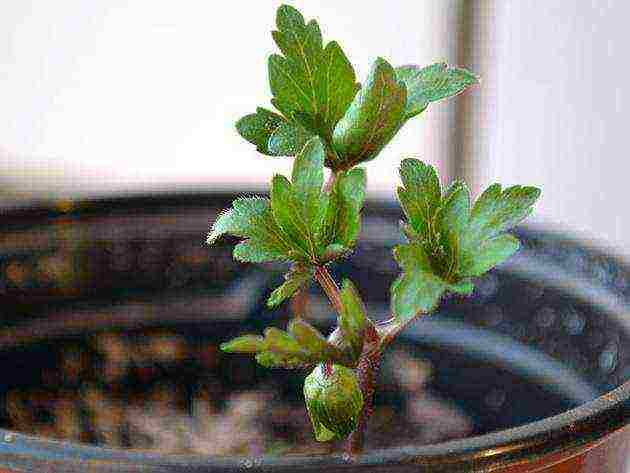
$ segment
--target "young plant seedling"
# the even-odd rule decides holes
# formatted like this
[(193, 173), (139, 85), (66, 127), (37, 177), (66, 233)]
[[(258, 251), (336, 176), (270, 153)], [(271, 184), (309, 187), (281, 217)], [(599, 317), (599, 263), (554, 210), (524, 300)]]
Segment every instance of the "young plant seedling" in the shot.
[[(272, 292), (267, 304), (273, 308), (292, 297), (299, 297), (313, 278), (319, 283), (337, 314), (337, 327), (327, 338), (298, 315), (289, 323), (286, 331), (268, 327), (262, 336), (246, 334), (221, 345), (224, 351), (255, 354), (257, 362), (266, 367), (312, 369), (304, 384), (305, 401), (317, 441), (349, 438), (348, 453), (354, 455), (363, 450), (365, 426), (371, 413), (375, 376), (383, 352), (398, 334), (421, 315), (431, 313), (447, 293), (471, 294), (474, 280), (518, 251), (519, 241), (506, 232), (529, 215), (541, 191), (533, 187), (515, 186), (502, 189), (500, 184), (492, 184), (473, 203), (465, 183), (456, 181), (443, 190), (435, 168), (416, 159), (404, 159), (400, 165), (401, 187), (396, 191), (406, 219), (400, 226), (406, 241), (393, 249), (393, 256), (403, 271), (391, 287), (391, 318), (379, 325), (371, 320), (355, 286), (347, 279), (339, 287), (326, 268), (332, 262), (352, 255), (359, 232), (366, 185), (366, 169), (357, 166), (374, 159), (406, 122), (425, 111), (432, 103), (459, 94), (479, 81), (476, 76), (465, 70), (438, 63), (426, 67), (410, 66), (394, 67), (382, 58), (376, 59), (363, 86), (356, 81), (355, 72), (340, 46), (333, 40), (324, 45), (317, 21), (307, 22), (295, 8), (284, 5), (277, 10), (277, 29), (272, 35), (282, 54), (271, 54), (267, 69), (276, 112), (261, 108), (237, 121), (237, 131), (264, 155), (294, 157), (291, 178), (276, 174), (271, 181), (270, 197), (241, 197), (215, 220), (207, 240), (210, 245), (227, 233), (242, 239), (232, 251), (236, 260), (254, 263), (281, 261), (291, 264), (283, 284)], [(325, 184), (325, 167), (331, 171)]]

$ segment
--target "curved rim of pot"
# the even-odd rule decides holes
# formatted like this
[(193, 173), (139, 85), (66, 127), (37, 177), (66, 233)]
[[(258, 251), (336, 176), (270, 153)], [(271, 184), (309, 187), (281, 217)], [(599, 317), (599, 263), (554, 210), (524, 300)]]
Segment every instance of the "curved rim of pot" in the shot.
[(0, 430), (0, 466), (31, 469), (53, 464), (63, 465), (63, 471), (84, 471), (89, 465), (90, 471), (127, 471), (126, 467), (134, 466), (155, 467), (157, 471), (272, 471), (276, 472), (313, 471), (323, 468), (346, 468), (352, 466), (386, 467), (394, 472), (396, 467), (415, 465), (416, 471), (438, 472), (448, 465), (451, 471), (484, 471), (489, 467), (506, 466), (539, 459), (546, 455), (560, 454), (562, 459), (578, 454), (596, 445), (608, 435), (627, 425), (630, 420), (630, 381), (584, 405), (555, 416), (517, 427), (488, 434), (436, 444), (370, 451), (351, 461), (343, 455), (309, 456), (211, 457), (199, 455), (170, 455), (137, 451), (117, 450), (27, 436), (12, 431)]

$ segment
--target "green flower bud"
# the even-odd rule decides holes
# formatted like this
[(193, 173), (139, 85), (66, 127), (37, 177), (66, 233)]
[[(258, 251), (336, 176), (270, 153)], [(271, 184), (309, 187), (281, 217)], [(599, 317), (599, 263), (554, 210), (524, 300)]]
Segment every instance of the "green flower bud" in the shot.
[(305, 379), (304, 390), (306, 405), (314, 430), (316, 440), (322, 442), (337, 439), (342, 439), (348, 436), (356, 427), (363, 405), (363, 397), (355, 371), (341, 365), (331, 364), (326, 370), (324, 362), (318, 365)]

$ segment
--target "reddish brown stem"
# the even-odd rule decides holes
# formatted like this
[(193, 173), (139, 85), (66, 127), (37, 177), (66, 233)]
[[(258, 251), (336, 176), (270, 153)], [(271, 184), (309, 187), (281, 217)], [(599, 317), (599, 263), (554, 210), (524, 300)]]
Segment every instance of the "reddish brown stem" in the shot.
[(438, 308), (434, 308), (433, 310), (425, 312), (419, 312), (413, 317), (409, 318), (402, 322), (398, 321), (394, 315), (392, 314), (390, 318), (379, 323), (377, 329), (381, 339), (381, 348), (384, 349), (403, 331), (409, 326), (417, 321), (421, 317), (435, 312)]
[[(376, 376), (378, 371), (381, 357), (381, 336), (373, 325), (369, 324), (366, 330), (363, 349), (358, 361), (357, 372), (364, 402), (355, 431), (349, 436), (347, 447), (347, 453), (352, 457), (362, 452), (365, 441), (365, 433), (368, 421), (372, 414), (373, 400)], [(326, 294), (329, 300), (337, 313), (341, 314), (343, 308), (338, 286), (328, 271), (325, 267), (317, 267), (313, 275)]]
[(339, 289), (336, 283), (326, 268), (322, 266), (315, 268), (314, 276), (315, 278), (322, 288), (336, 312), (340, 314), (342, 310), (342, 304), (339, 292)]
[(380, 364), (381, 352), (379, 344), (380, 338), (373, 326), (369, 326), (365, 338), (363, 351), (359, 359), (357, 369), (360, 387), (363, 395), (364, 403), (355, 431), (350, 435), (347, 445), (347, 452), (350, 457), (354, 457), (362, 452), (364, 447), (367, 425), (373, 411), (373, 398), (376, 378)]
[(291, 299), (291, 315), (293, 318), (300, 317), (304, 318), (308, 318), (308, 292), (307, 288), (302, 288), (295, 293)]

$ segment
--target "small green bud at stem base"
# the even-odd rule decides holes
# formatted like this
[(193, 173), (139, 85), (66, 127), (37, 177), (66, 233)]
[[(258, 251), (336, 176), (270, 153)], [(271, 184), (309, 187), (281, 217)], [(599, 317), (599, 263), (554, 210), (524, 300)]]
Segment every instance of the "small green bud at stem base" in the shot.
[(356, 372), (341, 365), (326, 363), (321, 363), (305, 378), (304, 391), (306, 405), (314, 430), (316, 440), (322, 442), (337, 439), (342, 439), (348, 436), (356, 427), (363, 405), (363, 397)]

